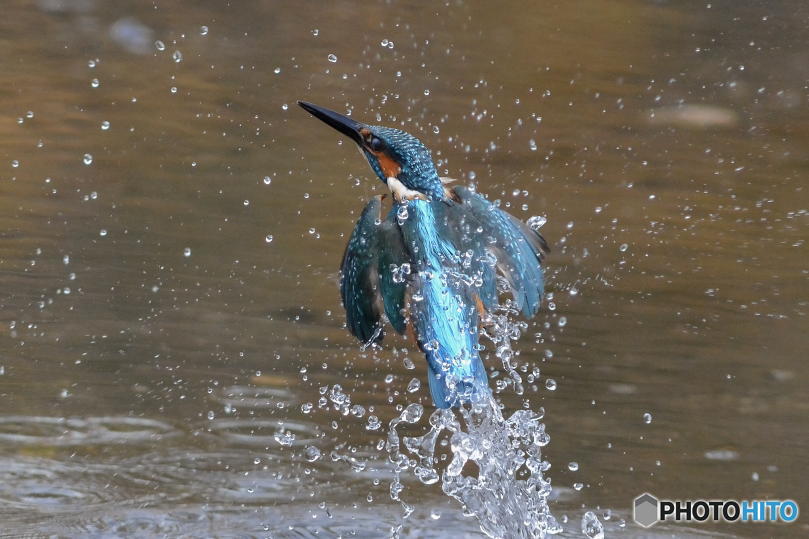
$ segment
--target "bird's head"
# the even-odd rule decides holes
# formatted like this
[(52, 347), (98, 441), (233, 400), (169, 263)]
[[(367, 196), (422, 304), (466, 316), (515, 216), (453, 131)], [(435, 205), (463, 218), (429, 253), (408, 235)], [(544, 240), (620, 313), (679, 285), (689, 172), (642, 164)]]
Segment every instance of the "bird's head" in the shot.
[(381, 181), (385, 182), (394, 177), (408, 189), (417, 191), (431, 199), (440, 199), (444, 197), (444, 190), (433, 163), (431, 153), (417, 138), (399, 129), (380, 126), (370, 126), (338, 113), (303, 101), (298, 101), (301, 107), (314, 116), (350, 138), (356, 143), (372, 168)]

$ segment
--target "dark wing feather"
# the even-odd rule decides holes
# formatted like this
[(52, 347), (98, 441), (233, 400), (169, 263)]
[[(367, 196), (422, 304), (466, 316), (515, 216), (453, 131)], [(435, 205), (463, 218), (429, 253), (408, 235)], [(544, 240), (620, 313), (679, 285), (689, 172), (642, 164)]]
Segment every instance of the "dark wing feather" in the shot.
[(471, 251), (476, 259), (482, 261), (472, 268), (480, 272), (483, 284), (480, 288), (480, 299), (488, 310), (497, 303), (497, 295), (494, 287), (495, 265), (509, 283), (517, 307), (527, 317), (533, 316), (538, 310), (544, 290), (544, 282), (541, 264), (548, 247), (542, 236), (517, 219), (479, 195), (462, 186), (455, 186), (451, 191), (457, 204), (450, 204), (448, 223), (461, 223), (457, 228), (457, 246), (461, 252)]
[[(395, 216), (391, 212), (386, 220), (379, 225), (378, 244), (379, 259), (378, 268), (380, 279), (380, 291), (386, 315), (393, 328), (400, 334), (404, 333), (406, 326), (406, 321), (404, 312), (406, 289), (411, 278), (410, 257), (405, 247), (401, 232), (395, 221)], [(406, 264), (407, 271), (403, 270)], [(398, 274), (398, 278), (393, 277)]]
[(381, 316), (383, 310), (394, 328), (400, 332), (404, 331), (405, 322), (401, 309), (404, 303), (406, 282), (394, 282), (390, 266), (394, 263), (397, 267), (409, 262), (398, 228), (391, 219), (381, 220), (381, 196), (376, 196), (366, 205), (353, 231), (346, 248), (341, 266), (341, 295), (347, 318), (347, 325), (350, 332), (364, 343), (379, 341), (383, 338)]

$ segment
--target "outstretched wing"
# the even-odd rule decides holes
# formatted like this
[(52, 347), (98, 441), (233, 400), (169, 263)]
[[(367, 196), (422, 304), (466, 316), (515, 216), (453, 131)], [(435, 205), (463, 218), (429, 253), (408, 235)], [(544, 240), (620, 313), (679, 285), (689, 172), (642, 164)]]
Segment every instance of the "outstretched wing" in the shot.
[(401, 333), (405, 328), (405, 321), (402, 312), (406, 287), (406, 276), (403, 271), (392, 271), (409, 263), (409, 257), (404, 247), (399, 229), (392, 218), (381, 220), (382, 196), (376, 196), (366, 205), (353, 231), (346, 248), (341, 266), (341, 295), (347, 318), (347, 326), (351, 333), (364, 343), (377, 342), (383, 337), (381, 316), (384, 312), (394, 328)]
[(542, 260), (549, 249), (543, 237), (525, 224), (477, 194), (462, 186), (455, 186), (449, 190), (454, 200), (446, 208), (447, 233), (452, 234), (456, 247), (466, 259), (469, 269), (467, 273), (481, 280), (477, 283), (481, 301), (488, 310), (498, 303), (495, 282), (497, 269), (508, 283), (517, 307), (527, 317), (533, 316), (538, 310), (544, 291)]

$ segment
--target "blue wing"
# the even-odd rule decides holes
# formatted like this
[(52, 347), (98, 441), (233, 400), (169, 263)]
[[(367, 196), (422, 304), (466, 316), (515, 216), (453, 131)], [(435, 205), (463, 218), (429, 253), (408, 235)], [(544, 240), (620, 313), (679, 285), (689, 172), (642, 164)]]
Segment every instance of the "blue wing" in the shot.
[(353, 231), (346, 248), (341, 266), (341, 295), (347, 318), (347, 325), (350, 332), (364, 343), (377, 342), (383, 338), (381, 314), (384, 312), (394, 329), (401, 333), (406, 329), (403, 311), (407, 279), (395, 279), (391, 266), (400, 267), (404, 264), (409, 264), (409, 257), (404, 247), (398, 227), (390, 215), (386, 220), (381, 220), (382, 196), (375, 196), (365, 207)]
[(497, 304), (496, 277), (497, 269), (504, 276), (510, 287), (516, 306), (527, 317), (533, 316), (539, 308), (544, 291), (542, 262), (549, 249), (543, 237), (525, 224), (493, 204), (478, 194), (462, 186), (456, 186), (450, 190), (452, 201), (445, 207), (446, 217), (443, 222), (454, 244), (465, 258), (469, 275), (476, 279), (481, 301), (486, 308), (490, 309)]

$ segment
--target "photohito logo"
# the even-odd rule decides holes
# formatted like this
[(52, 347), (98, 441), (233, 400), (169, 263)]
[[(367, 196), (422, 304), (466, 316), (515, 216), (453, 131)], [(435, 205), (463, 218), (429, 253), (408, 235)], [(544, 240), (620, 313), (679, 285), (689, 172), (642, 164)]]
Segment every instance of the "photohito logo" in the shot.
[(644, 493), (633, 500), (633, 520), (642, 527), (647, 528), (661, 521), (694, 523), (707, 521), (742, 522), (793, 522), (798, 518), (799, 510), (798, 504), (792, 500), (674, 500), (660, 500), (650, 493)]

